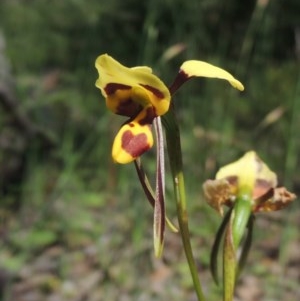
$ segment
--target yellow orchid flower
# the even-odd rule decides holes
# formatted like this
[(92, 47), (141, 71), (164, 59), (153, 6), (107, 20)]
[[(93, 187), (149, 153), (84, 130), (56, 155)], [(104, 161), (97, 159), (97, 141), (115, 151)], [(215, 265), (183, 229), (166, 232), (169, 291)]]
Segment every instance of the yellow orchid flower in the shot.
[(107, 54), (98, 56), (95, 65), (99, 74), (99, 78), (96, 82), (96, 86), (101, 90), (102, 94), (105, 98), (107, 107), (112, 111), (117, 114), (129, 117), (129, 121), (122, 126), (114, 141), (112, 155), (114, 160), (119, 163), (129, 163), (138, 157), (150, 148), (153, 144), (153, 138), (150, 127), (155, 117), (165, 114), (168, 111), (171, 97), (168, 89), (160, 79), (153, 74), (151, 68), (143, 67), (128, 68), (122, 65)]
[(187, 61), (182, 64), (173, 84), (168, 89), (165, 85), (158, 77), (153, 74), (151, 68), (144, 66), (129, 68), (124, 66), (108, 55), (104, 54), (99, 56), (96, 61), (95, 65), (98, 71), (99, 75), (96, 85), (101, 91), (106, 100), (107, 108), (116, 114), (126, 116), (130, 118), (121, 128), (114, 140), (112, 152), (113, 160), (119, 163), (127, 163), (131, 162), (140, 156), (153, 146), (153, 138), (151, 130), (151, 126), (154, 118), (165, 114), (169, 109), (171, 98), (171, 94), (175, 93), (182, 84), (194, 77), (204, 77), (225, 79), (234, 87), (242, 91), (244, 89), (243, 85), (228, 72), (218, 67), (212, 65), (205, 62), (193, 60)]
[[(191, 60), (183, 63), (173, 83), (168, 87), (157, 77), (153, 74), (151, 68), (143, 66), (131, 68), (125, 67), (105, 53), (97, 58), (95, 64), (99, 74), (96, 85), (100, 90), (106, 101), (107, 108), (116, 114), (130, 117), (122, 126), (114, 140), (112, 150), (112, 158), (119, 163), (128, 163), (134, 161), (135, 167), (146, 196), (154, 209), (153, 222), (153, 238), (155, 255), (159, 258), (162, 254), (164, 241), (165, 224), (167, 223), (173, 231), (178, 231), (166, 217), (165, 200), (164, 134), (165, 134), (170, 163), (177, 206), (177, 217), (184, 248), (198, 298), (202, 300), (202, 290), (197, 276), (198, 272), (193, 257), (190, 241), (184, 186), (184, 179), (182, 169), (182, 159), (179, 128), (175, 117), (174, 106), (170, 106), (172, 95), (187, 81), (195, 77), (217, 78), (226, 80), (235, 88), (242, 91), (244, 87), (241, 83), (225, 70), (202, 61)], [(139, 157), (154, 144), (151, 128), (153, 123), (154, 127), (157, 149), (156, 184), (155, 191), (151, 186), (148, 180)], [(220, 193), (223, 203), (227, 201), (230, 205), (231, 187), (227, 180), (222, 179), (225, 191)], [(165, 113), (169, 113), (162, 118), (166, 133), (163, 133), (161, 118)], [(211, 198), (217, 198), (214, 193)]]
[(222, 215), (223, 213), (222, 205), (232, 206), (232, 205), (237, 197), (245, 192), (250, 194), (251, 198), (253, 212), (264, 211), (272, 211), (279, 210), (285, 207), (296, 198), (295, 194), (289, 192), (283, 187), (277, 187), (277, 177), (275, 173), (271, 171), (268, 167), (257, 155), (253, 150), (245, 154), (242, 158), (234, 162), (223, 167), (217, 172), (215, 180), (207, 180), (203, 185), (205, 197), (210, 205), (214, 208)]
[[(251, 245), (254, 221), (253, 216), (255, 212), (264, 211), (272, 211), (279, 210), (285, 207), (296, 198), (295, 194), (289, 192), (283, 187), (277, 187), (277, 176), (257, 155), (254, 151), (249, 151), (243, 157), (236, 161), (223, 167), (217, 172), (215, 180), (207, 180), (203, 185), (204, 193), (208, 203), (223, 216), (223, 210), (222, 205), (226, 205), (232, 208), (227, 212), (218, 230), (213, 247), (210, 263), (212, 275), (216, 282), (218, 282), (218, 258), (219, 248), (223, 236), (224, 236), (223, 257), (223, 276), (224, 300), (233, 300), (234, 287), (238, 277), (244, 265)], [(240, 247), (241, 254), (239, 258), (237, 251)]]

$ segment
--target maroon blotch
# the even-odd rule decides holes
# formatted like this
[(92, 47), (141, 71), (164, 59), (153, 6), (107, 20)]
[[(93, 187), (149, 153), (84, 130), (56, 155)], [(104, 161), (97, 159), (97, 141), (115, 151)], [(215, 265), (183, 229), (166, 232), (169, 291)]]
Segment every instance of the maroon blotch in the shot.
[(124, 116), (133, 117), (134, 117), (142, 110), (142, 106), (136, 102), (135, 102), (130, 98), (128, 98), (119, 103), (119, 104), (116, 109), (116, 114)]
[(132, 88), (131, 86), (117, 83), (110, 83), (106, 85), (104, 89), (107, 95), (109, 95), (113, 94), (118, 90), (128, 90)]
[(146, 110), (146, 114), (144, 118), (140, 120), (139, 119), (139, 124), (141, 125), (152, 124), (153, 121), (156, 116), (157, 118), (156, 112), (154, 107), (148, 107)]
[(131, 131), (127, 130), (122, 136), (122, 143), (121, 145), (123, 149), (133, 157), (136, 158), (138, 157), (148, 150), (150, 147), (149, 143), (147, 142), (147, 138), (146, 134), (142, 133), (141, 133), (137, 135), (133, 135)]
[(180, 70), (171, 86), (169, 88), (170, 94), (173, 95), (181, 86), (183, 84), (192, 77), (188, 76), (183, 70)]
[(164, 94), (161, 91), (157, 89), (152, 86), (144, 84), (138, 84), (154, 94), (156, 97), (161, 99), (164, 98)]

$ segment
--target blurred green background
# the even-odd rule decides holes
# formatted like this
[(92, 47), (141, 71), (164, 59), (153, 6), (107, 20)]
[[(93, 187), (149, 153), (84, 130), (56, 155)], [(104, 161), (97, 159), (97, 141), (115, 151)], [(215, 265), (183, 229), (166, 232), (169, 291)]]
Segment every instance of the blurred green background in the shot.
[[(107, 111), (104, 100), (95, 85), (97, 74), (94, 64), (97, 55), (107, 52), (126, 66), (150, 65), (166, 84), (171, 83), (183, 61), (190, 59), (204, 60), (227, 69), (246, 85), (243, 93), (235, 91), (224, 81), (201, 79), (190, 81), (174, 97), (181, 126), (188, 204), (195, 255), (209, 300), (220, 300), (221, 289), (214, 285), (208, 270), (210, 249), (221, 218), (204, 203), (201, 186), (204, 180), (213, 177), (219, 167), (236, 159), (246, 151), (254, 148), (262, 159), (278, 174), (280, 183), (295, 193), (300, 194), (299, 151), (300, 101), (300, 2), (296, 0), (223, 1), (219, 0), (125, 0), (0, 0), (0, 295), (0, 300), (10, 301), (77, 300), (196, 300), (194, 295), (179, 236), (167, 231), (163, 260), (154, 260), (152, 246), (152, 210), (143, 194), (132, 165), (118, 166), (111, 161), (111, 144), (115, 134), (124, 120)], [(285, 211), (257, 216), (254, 244), (247, 266), (238, 284), (236, 300), (250, 301), (259, 300), (300, 300), (300, 260), (300, 206), (297, 200)], [(171, 183), (167, 180), (167, 215), (176, 223)], [(152, 179), (155, 171), (155, 155), (153, 151), (144, 155), (147, 171)]]

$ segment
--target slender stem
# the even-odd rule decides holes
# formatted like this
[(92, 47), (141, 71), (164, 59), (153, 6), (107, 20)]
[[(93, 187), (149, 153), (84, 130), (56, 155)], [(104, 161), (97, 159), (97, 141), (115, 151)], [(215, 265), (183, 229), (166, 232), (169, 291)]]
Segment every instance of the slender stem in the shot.
[(199, 279), (198, 272), (194, 258), (191, 244), (190, 239), (188, 220), (188, 216), (186, 206), (186, 199), (184, 181), (182, 158), (181, 145), (179, 129), (178, 124), (176, 120), (174, 109), (175, 108), (171, 107), (168, 113), (164, 115), (163, 121), (166, 131), (166, 136), (167, 146), (171, 170), (173, 177), (173, 182), (176, 201), (177, 207), (177, 216), (179, 224), (181, 236), (184, 248), (185, 253), (189, 267), (193, 282), (196, 293), (199, 301), (205, 301), (205, 297), (203, 293), (201, 284)]
[(224, 243), (223, 254), (223, 301), (232, 301), (233, 299), (235, 283), (236, 275), (236, 247), (235, 249), (234, 242), (232, 232), (232, 219), (233, 215), (231, 213), (230, 218), (230, 220), (225, 231)]
[(251, 215), (251, 201), (250, 190), (246, 187), (242, 187), (238, 193), (232, 212), (230, 215), (230, 220), (227, 227), (224, 239), (223, 260), (223, 284), (224, 288), (223, 293), (223, 301), (229, 301), (233, 300), (234, 290), (238, 271), (237, 250), (244, 235), (249, 219)]

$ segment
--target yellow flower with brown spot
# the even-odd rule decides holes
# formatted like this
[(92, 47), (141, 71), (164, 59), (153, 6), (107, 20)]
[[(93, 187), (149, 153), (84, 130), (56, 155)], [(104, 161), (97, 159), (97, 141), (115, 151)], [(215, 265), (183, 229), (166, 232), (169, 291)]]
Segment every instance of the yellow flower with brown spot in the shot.
[(101, 91), (106, 100), (106, 104), (109, 109), (116, 114), (129, 117), (129, 119), (121, 128), (114, 140), (112, 154), (114, 160), (119, 163), (128, 163), (134, 160), (153, 146), (153, 138), (151, 130), (151, 125), (155, 117), (165, 114), (169, 108), (171, 98), (169, 90), (159, 78), (153, 74), (151, 68), (147, 67), (140, 67), (128, 68), (122, 65), (107, 54), (98, 57), (95, 65), (99, 74), (99, 78), (96, 82), (96, 85)]
[(195, 77), (202, 77), (217, 78), (227, 80), (234, 87), (242, 91), (244, 89), (243, 85), (228, 72), (220, 68), (202, 61), (190, 60), (183, 63), (173, 83), (169, 88), (156, 76), (152, 72), (151, 68), (144, 66), (129, 68), (124, 66), (108, 55), (104, 54), (99, 56), (96, 61), (95, 65), (98, 71), (99, 75), (96, 85), (101, 91), (106, 100), (106, 107), (116, 114), (129, 117), (129, 119), (120, 129), (114, 140), (112, 151), (113, 160), (119, 163), (130, 163), (152, 147), (153, 143), (153, 136), (151, 130), (151, 126), (153, 121), (156, 117), (164, 115), (169, 110), (171, 97), (185, 82)]
[(250, 194), (252, 209), (253, 212), (266, 211), (274, 211), (279, 210), (285, 207), (296, 198), (296, 195), (290, 192), (284, 187), (277, 187), (277, 177), (275, 173), (271, 171), (268, 167), (257, 155), (253, 150), (245, 154), (242, 158), (221, 168), (216, 175), (216, 180), (207, 180), (203, 185), (204, 193), (208, 203), (222, 215), (223, 211), (222, 205), (232, 206), (238, 196), (240, 196), (244, 193)]

